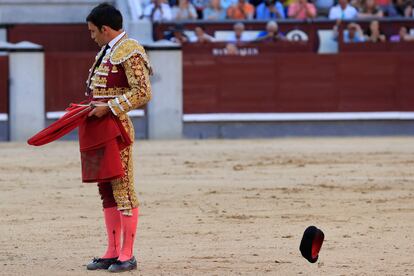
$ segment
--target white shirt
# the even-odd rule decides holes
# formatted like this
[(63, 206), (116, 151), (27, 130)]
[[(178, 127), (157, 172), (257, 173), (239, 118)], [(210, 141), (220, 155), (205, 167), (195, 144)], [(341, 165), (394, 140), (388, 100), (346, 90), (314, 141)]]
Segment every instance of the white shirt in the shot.
[(241, 35), (241, 36), (240, 40), (237, 40), (236, 37), (235, 33), (230, 34), (229, 39), (228, 37), (228, 42), (239, 42), (250, 41), (250, 40), (246, 35), (244, 32)]
[(151, 18), (151, 14), (153, 10), (155, 7), (155, 5), (153, 3), (145, 7), (144, 14), (144, 16), (149, 18), (151, 21), (151, 19), (154, 21), (168, 21), (172, 19), (172, 14), (170, 6), (167, 4), (163, 3), (160, 5), (160, 9), (158, 9), (154, 12), (153, 17), (154, 18)]
[(105, 54), (106, 55), (110, 52), (114, 45), (125, 35), (125, 31), (124, 31), (118, 35), (108, 43), (109, 49), (108, 48)]
[(197, 13), (195, 7), (190, 3), (188, 3), (188, 9), (182, 10), (177, 6), (176, 6), (171, 9), (172, 17), (175, 20), (180, 20), (197, 19)]
[(342, 10), (341, 6), (339, 4), (335, 6), (333, 6), (330, 10), (329, 15), (329, 19), (334, 19), (332, 20), (339, 19), (353, 19), (357, 17), (358, 13), (358, 11), (352, 6), (348, 4), (345, 9), (346, 10)]

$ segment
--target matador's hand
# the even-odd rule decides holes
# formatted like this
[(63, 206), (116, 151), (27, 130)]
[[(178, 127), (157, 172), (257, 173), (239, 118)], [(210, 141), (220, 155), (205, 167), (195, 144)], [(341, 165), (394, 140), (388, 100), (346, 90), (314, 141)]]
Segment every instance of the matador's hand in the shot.
[[(101, 102), (97, 102), (93, 101), (95, 102), (91, 102), (93, 109), (89, 112), (88, 117), (95, 116), (99, 118), (107, 114), (110, 110), (111, 109), (107, 106), (103, 106)], [(96, 104), (101, 104), (99, 105), (94, 105)]]

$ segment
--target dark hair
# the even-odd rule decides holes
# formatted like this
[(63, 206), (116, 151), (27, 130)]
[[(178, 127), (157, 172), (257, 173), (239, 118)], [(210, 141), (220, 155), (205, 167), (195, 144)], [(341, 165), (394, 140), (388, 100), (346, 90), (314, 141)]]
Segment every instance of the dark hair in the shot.
[(92, 23), (100, 30), (104, 25), (109, 27), (116, 31), (122, 29), (122, 25), (123, 21), (120, 11), (113, 6), (107, 3), (103, 3), (93, 8), (89, 15), (87, 16), (86, 21)]

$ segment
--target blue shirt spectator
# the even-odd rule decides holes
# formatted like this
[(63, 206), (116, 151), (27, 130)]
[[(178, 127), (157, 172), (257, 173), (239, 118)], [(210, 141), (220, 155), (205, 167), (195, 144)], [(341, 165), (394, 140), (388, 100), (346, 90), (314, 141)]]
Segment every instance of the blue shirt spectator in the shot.
[(346, 43), (357, 43), (366, 41), (364, 36), (361, 28), (358, 24), (354, 23), (349, 23), (346, 30), (343, 31), (343, 42)]
[(285, 12), (283, 6), (279, 1), (271, 0), (265, 0), (264, 2), (257, 6), (256, 11), (256, 19), (261, 20), (279, 19), (283, 19), (286, 17)]
[(221, 5), (220, 0), (211, 0), (208, 7), (207, 8), (203, 10), (203, 19), (206, 20), (225, 20), (226, 16), (226, 12), (225, 9), (223, 9)]
[(224, 10), (226, 10), (232, 5), (237, 4), (238, 0), (221, 0), (221, 5)]
[(364, 37), (357, 34), (351, 37), (351, 36), (348, 30), (345, 30), (343, 34), (343, 41), (346, 43), (354, 43), (363, 42), (365, 41)]
[(335, 1), (333, 0), (316, 0), (314, 3), (316, 7), (319, 11), (319, 9), (324, 9), (328, 10), (329, 9), (333, 6), (334, 6)]
[(269, 21), (266, 26), (266, 31), (263, 31), (259, 33), (256, 39), (256, 41), (270, 42), (282, 41), (286, 40), (286, 39), (283, 34), (279, 32), (278, 25), (276, 22), (277, 21)]

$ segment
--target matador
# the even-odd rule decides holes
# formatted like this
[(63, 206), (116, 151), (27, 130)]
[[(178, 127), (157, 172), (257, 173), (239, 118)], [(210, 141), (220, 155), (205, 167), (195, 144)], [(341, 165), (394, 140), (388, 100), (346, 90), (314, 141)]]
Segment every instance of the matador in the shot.
[[(131, 110), (147, 104), (151, 97), (151, 89), (149, 79), (151, 72), (151, 67), (144, 49), (137, 41), (128, 37), (122, 28), (122, 15), (114, 6), (105, 3), (99, 5), (92, 10), (86, 19), (91, 37), (101, 48), (91, 68), (87, 81), (87, 94), (94, 108), (88, 115), (100, 118), (111, 113), (119, 119), (133, 142), (134, 140), (134, 127), (127, 113)], [(120, 152), (124, 174), (121, 178), (108, 182), (98, 182), (99, 193), (101, 197), (106, 228), (108, 245), (105, 253), (99, 258), (94, 258), (87, 266), (88, 270), (106, 269), (112, 272), (118, 272), (136, 269), (137, 263), (133, 253), (133, 248), (138, 220), (138, 202), (135, 190), (132, 153), (132, 144)]]

